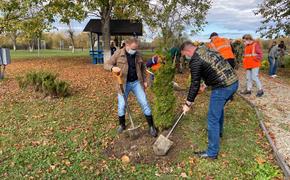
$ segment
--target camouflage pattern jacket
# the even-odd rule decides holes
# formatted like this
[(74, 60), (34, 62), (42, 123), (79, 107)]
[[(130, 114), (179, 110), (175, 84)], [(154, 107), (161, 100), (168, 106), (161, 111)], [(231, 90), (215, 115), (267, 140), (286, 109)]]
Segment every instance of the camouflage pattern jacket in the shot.
[(191, 83), (187, 100), (193, 102), (199, 90), (201, 80), (203, 80), (208, 87), (209, 85), (213, 89), (227, 87), (238, 81), (237, 75), (228, 62), (223, 59), (217, 52), (209, 50), (206, 46), (199, 46), (196, 50), (189, 63), (189, 65), (191, 72)]

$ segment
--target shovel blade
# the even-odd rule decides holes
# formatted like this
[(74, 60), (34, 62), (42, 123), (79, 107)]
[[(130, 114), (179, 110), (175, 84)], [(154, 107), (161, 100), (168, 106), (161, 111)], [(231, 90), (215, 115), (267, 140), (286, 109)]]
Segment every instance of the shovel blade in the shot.
[(140, 126), (132, 128), (131, 128), (125, 131), (126, 136), (133, 140), (138, 138), (141, 132), (140, 127)]
[(168, 151), (173, 144), (173, 142), (164, 136), (162, 135), (160, 135), (157, 139), (153, 145), (153, 150), (155, 154), (159, 156), (163, 156), (167, 154)]

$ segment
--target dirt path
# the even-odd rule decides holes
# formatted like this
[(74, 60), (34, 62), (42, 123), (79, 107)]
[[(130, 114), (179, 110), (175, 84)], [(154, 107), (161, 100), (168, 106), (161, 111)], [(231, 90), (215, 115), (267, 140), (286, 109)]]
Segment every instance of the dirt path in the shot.
[[(277, 79), (273, 79), (264, 74), (260, 74), (261, 79), (265, 93), (265, 95), (261, 98), (256, 98), (256, 92), (255, 88), (251, 96), (244, 96), (249, 100), (256, 105), (256, 106), (263, 114), (265, 123), (270, 132), (273, 137), (278, 150), (281, 154), (286, 160), (290, 167), (290, 85), (284, 82), (278, 78)], [(241, 70), (238, 72), (240, 79), (240, 90), (244, 90), (246, 85), (245, 72)]]

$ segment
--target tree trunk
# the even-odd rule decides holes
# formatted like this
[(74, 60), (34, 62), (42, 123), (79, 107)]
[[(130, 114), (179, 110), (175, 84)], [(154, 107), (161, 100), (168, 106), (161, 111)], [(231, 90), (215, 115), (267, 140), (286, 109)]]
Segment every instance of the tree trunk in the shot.
[(104, 57), (104, 61), (105, 61), (109, 60), (111, 55), (110, 50), (110, 36), (111, 38), (110, 31), (110, 16), (106, 16), (106, 18), (105, 16), (103, 20), (102, 23), (103, 21), (102, 35), (103, 45)]
[(107, 4), (101, 8), (101, 13), (102, 31), (103, 48), (104, 54), (104, 62), (110, 59), (111, 54), (110, 49), (110, 40), (111, 36), (110, 31), (110, 24), (112, 8), (114, 5), (115, 1), (113, 0), (109, 0)]

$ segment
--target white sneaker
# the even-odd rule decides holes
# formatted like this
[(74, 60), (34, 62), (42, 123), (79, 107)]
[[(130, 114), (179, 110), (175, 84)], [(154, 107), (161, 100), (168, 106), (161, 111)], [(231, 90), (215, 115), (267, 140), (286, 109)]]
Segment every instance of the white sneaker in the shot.
[(278, 75), (272, 75), (269, 77), (274, 78), (278, 77), (276, 76)]

